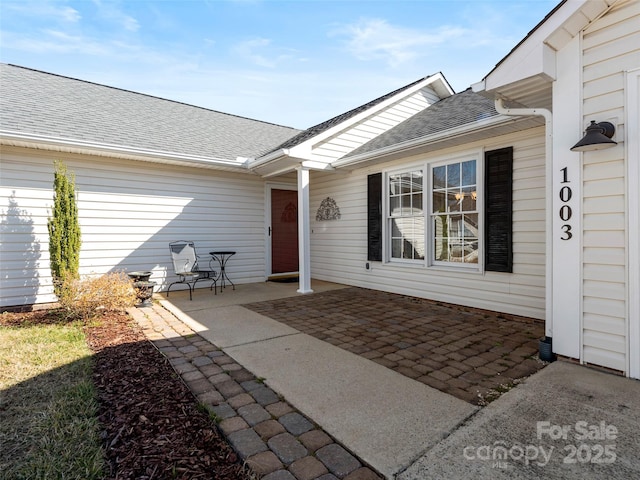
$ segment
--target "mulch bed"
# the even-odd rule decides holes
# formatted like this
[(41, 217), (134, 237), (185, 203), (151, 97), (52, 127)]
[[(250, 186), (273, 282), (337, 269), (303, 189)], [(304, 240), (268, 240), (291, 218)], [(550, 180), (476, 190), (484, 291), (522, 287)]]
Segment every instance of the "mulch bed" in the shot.
[[(147, 340), (128, 315), (110, 315), (84, 328), (88, 344), (95, 353), (94, 377), (99, 399), (99, 419), (106, 458), (105, 479), (202, 479), (232, 480), (252, 478), (241, 464), (236, 454), (221, 436), (214, 422), (207, 413), (198, 408), (197, 402), (163, 356)], [(4, 316), (3, 323), (15, 325), (26, 319), (32, 322), (52, 323), (59, 320), (53, 311), (38, 311)]]

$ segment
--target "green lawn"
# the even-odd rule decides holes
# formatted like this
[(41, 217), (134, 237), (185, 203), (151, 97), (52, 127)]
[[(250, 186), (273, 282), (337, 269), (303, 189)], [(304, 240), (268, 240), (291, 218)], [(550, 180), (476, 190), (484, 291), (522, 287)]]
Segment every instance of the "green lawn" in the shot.
[(92, 357), (85, 341), (81, 322), (71, 323), (37, 324), (15, 326), (0, 326), (0, 479), (97, 479), (102, 477), (103, 459), (98, 432), (97, 405), (92, 377)]

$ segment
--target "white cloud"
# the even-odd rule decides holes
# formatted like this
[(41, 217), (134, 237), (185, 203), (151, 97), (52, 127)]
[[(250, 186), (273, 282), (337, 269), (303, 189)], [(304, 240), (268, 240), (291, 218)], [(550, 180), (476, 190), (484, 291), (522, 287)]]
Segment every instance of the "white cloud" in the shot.
[(133, 17), (127, 14), (119, 8), (118, 3), (110, 2), (102, 2), (102, 0), (93, 0), (93, 2), (96, 6), (101, 17), (108, 21), (114, 22), (120, 25), (120, 27), (128, 31), (135, 32), (139, 30), (140, 26), (139, 22)]
[(249, 62), (256, 66), (268, 68), (272, 69), (285, 62), (295, 59), (298, 61), (306, 61), (305, 58), (296, 58), (296, 51), (292, 49), (278, 48), (272, 48), (272, 40), (265, 38), (254, 38), (239, 43), (232, 47), (232, 51), (236, 56)]
[(30, 2), (18, 3), (8, 2), (2, 7), (17, 13), (28, 15), (32, 17), (43, 17), (49, 19), (56, 19), (64, 22), (73, 23), (77, 22), (82, 18), (79, 12), (73, 8), (68, 6), (60, 6), (41, 1), (39, 2)]
[(68, 34), (68, 33), (56, 30), (44, 30), (37, 36), (31, 36), (17, 35), (10, 32), (3, 32), (2, 42), (5, 48), (9, 48), (19, 51), (40, 54), (56, 53), (65, 54), (74, 53), (72, 54), (105, 55), (108, 51), (108, 47), (102, 43), (92, 41), (81, 36)]
[(428, 54), (428, 49), (467, 35), (468, 31), (460, 27), (443, 26), (431, 31), (427, 31), (401, 27), (392, 25), (383, 19), (362, 19), (355, 23), (342, 26), (331, 32), (330, 36), (347, 36), (347, 48), (350, 53), (360, 60), (375, 60), (380, 59), (392, 66), (397, 66), (408, 61)]
[(274, 68), (276, 65), (274, 61), (269, 59), (265, 56), (257, 52), (263, 50), (271, 44), (271, 40), (264, 38), (256, 38), (254, 39), (247, 40), (237, 44), (233, 48), (233, 52), (239, 57), (249, 61), (254, 64), (263, 67)]

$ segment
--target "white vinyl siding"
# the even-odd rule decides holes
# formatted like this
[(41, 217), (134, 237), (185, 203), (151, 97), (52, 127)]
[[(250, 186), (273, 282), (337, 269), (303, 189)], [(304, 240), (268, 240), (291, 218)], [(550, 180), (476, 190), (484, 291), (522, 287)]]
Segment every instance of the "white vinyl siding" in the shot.
[(150, 270), (154, 272), (152, 279), (163, 289), (174, 279), (168, 247), (169, 242), (177, 240), (193, 240), (200, 255), (208, 262), (208, 252), (214, 249), (235, 250), (239, 253), (228, 262), (228, 274), (236, 284), (263, 281), (265, 277), (264, 226), (264, 181), (257, 176), (166, 165), (2, 147), (1, 173), (2, 220), (0, 305), (5, 306), (55, 301), (52, 291), (49, 264), (47, 220), (53, 201), (53, 159), (62, 159), (75, 174), (82, 241), (80, 260), (82, 274), (101, 273), (116, 270)]
[(625, 183), (624, 138), (625, 132), (624, 117), (624, 71), (640, 65), (640, 2), (632, 1), (617, 6), (583, 32), (583, 124), (587, 125), (590, 120), (611, 121), (617, 125), (615, 140), (620, 144), (614, 148), (583, 154), (583, 322), (582, 327), (583, 349), (582, 358), (584, 362), (626, 371), (627, 326), (626, 281), (626, 252)]
[(344, 132), (340, 133), (313, 147), (313, 153), (314, 159), (328, 161), (338, 159), (374, 138), (390, 129), (436, 102), (440, 100), (431, 87), (425, 87), (411, 95), (360, 122)]
[[(342, 215), (340, 220), (319, 222), (312, 220), (311, 248), (313, 277), (319, 279), (509, 313), (543, 319), (545, 308), (545, 267), (544, 128), (537, 128), (516, 134), (511, 134), (429, 155), (421, 155), (357, 170), (350, 173), (311, 173), (311, 208), (313, 214), (323, 199), (329, 196), (337, 202)], [(513, 198), (514, 232), (513, 248), (514, 273), (458, 271), (454, 269), (389, 263), (368, 262), (372, 269), (366, 270), (367, 255), (367, 175), (381, 171), (397, 169), (448, 156), (455, 158), (471, 149), (491, 150), (508, 146), (514, 146)]]

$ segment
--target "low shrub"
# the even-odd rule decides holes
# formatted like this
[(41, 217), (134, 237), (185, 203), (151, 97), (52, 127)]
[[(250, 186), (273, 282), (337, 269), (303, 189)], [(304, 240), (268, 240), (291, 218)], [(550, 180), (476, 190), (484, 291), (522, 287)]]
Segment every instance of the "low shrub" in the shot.
[(102, 312), (108, 312), (123, 311), (127, 308), (134, 305), (136, 301), (136, 293), (131, 280), (124, 272), (115, 272), (97, 276), (92, 276), (76, 279), (69, 275), (62, 279), (60, 286), (59, 302), (67, 313), (69, 317), (86, 320), (91, 318)]

